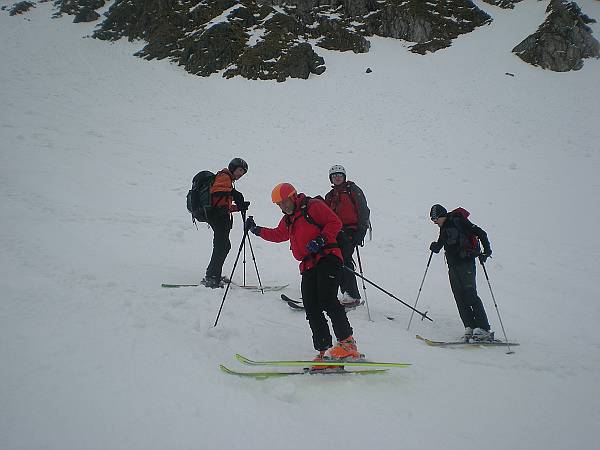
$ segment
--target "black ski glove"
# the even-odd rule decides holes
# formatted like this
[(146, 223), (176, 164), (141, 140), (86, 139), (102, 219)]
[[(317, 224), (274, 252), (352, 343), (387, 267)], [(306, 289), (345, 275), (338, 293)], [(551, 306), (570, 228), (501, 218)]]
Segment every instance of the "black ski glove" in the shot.
[(492, 252), (491, 249), (486, 249), (488, 250), (484, 250), (484, 252), (479, 255), (479, 259), (482, 264), (486, 262), (488, 258), (492, 258), (491, 257)]
[(356, 228), (358, 229), (354, 232), (353, 239), (354, 244), (358, 246), (364, 246), (364, 240), (367, 232), (367, 228)]
[(257, 226), (253, 218), (253, 216), (249, 216), (246, 220), (244, 227), (245, 232), (251, 232), (257, 236), (260, 236), (261, 227)]
[(443, 244), (440, 243), (436, 241), (435, 241), (431, 243), (429, 249), (436, 254), (440, 252), (440, 251), (443, 247)]

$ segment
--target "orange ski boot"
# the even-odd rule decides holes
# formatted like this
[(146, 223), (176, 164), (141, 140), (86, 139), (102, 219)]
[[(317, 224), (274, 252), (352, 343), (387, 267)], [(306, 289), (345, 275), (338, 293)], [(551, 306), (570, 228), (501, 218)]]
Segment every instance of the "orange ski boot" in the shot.
[[(308, 370), (312, 372), (314, 371), (329, 370), (334, 370), (340, 368), (339, 366), (318, 365), (314, 365)], [(320, 353), (312, 360), (315, 362), (322, 362), (326, 361), (325, 356), (327, 351), (323, 350), (318, 352)]]
[(356, 342), (353, 337), (354, 336), (349, 336), (348, 338), (338, 341), (337, 345), (327, 351), (324, 356), (324, 360), (331, 359), (349, 361), (364, 359), (364, 355), (359, 352), (357, 348)]

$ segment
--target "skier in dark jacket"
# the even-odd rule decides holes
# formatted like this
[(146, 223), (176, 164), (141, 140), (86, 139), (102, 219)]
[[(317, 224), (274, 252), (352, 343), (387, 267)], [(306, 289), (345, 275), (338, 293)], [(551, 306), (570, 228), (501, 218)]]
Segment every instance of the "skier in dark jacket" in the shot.
[[(246, 230), (268, 241), (275, 242), (290, 241), (290, 248), (293, 255), (300, 263), (302, 297), (307, 319), (311, 328), (314, 347), (319, 353), (314, 361), (322, 361), (328, 358), (349, 360), (363, 357), (358, 351), (353, 335), (353, 330), (349, 322), (344, 308), (337, 299), (337, 294), (342, 261), (342, 255), (335, 238), (343, 225), (335, 213), (321, 200), (317, 198), (310, 199), (301, 193), (297, 193), (295, 188), (290, 183), (280, 183), (272, 190), (272, 201), (278, 205), (284, 214), (276, 228), (258, 227), (251, 216), (246, 220)], [(330, 317), (337, 342), (336, 346), (332, 348), (332, 337), (324, 312)], [(314, 369), (323, 368), (317, 365)]]
[[(492, 255), (492, 251), (485, 231), (467, 219), (469, 213), (461, 207), (449, 213), (442, 205), (437, 204), (432, 206), (430, 213), (431, 220), (440, 227), (439, 239), (431, 243), (430, 250), (436, 254), (444, 247), (449, 273), (449, 278), (451, 287), (461, 319), (465, 327), (465, 333), (463, 339), (467, 341), (472, 340), (485, 341), (494, 340), (482, 301), (478, 296), (476, 288), (476, 277), (475, 258), (479, 257), (482, 262)], [(481, 252), (477, 239), (481, 242), (484, 251)]]
[[(337, 239), (341, 249), (345, 266), (354, 271), (355, 267), (353, 257), (356, 247), (364, 245), (364, 239), (369, 226), (370, 211), (363, 191), (351, 181), (347, 181), (345, 168), (340, 165), (333, 165), (329, 171), (329, 179), (333, 186), (331, 190), (325, 195), (325, 201), (328, 205), (338, 216), (342, 222), (342, 229)], [(343, 269), (340, 287), (342, 295), (340, 302), (346, 307), (356, 307), (362, 303), (355, 274)]]
[[(232, 212), (240, 211), (245, 212), (249, 206), (249, 202), (245, 202), (243, 194), (235, 189), (234, 183), (248, 172), (248, 164), (242, 158), (233, 158), (227, 167), (217, 173), (210, 190), (212, 207), (207, 221), (214, 233), (212, 255), (206, 271), (206, 276), (200, 283), (207, 287), (214, 288), (223, 287), (222, 274), (222, 269), (227, 256), (231, 248), (231, 243), (229, 237), (233, 222)], [(231, 203), (235, 201), (235, 206)]]

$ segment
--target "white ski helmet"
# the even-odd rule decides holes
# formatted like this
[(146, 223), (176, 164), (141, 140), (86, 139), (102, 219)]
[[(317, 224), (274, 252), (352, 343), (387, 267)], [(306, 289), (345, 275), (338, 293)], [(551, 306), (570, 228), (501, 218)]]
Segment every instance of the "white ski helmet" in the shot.
[(337, 174), (342, 174), (344, 175), (344, 179), (346, 179), (346, 171), (344, 167), (340, 165), (333, 165), (329, 170), (329, 178), (331, 182), (331, 179), (332, 175)]

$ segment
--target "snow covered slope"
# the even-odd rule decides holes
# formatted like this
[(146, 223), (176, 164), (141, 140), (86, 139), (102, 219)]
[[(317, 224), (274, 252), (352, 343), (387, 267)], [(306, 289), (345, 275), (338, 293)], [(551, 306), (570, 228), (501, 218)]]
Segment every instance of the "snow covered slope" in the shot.
[[(546, 2), (527, 1), (508, 12), (477, 1), (495, 22), (459, 39), (449, 48), (428, 56), (412, 55), (400, 41), (376, 39), (367, 55), (327, 53), (328, 69), (320, 78), (282, 83), (195, 77), (166, 62), (147, 62), (131, 56), (142, 44), (121, 42), (112, 45), (89, 38), (93, 24), (72, 24), (68, 17), (50, 20), (51, 4), (41, 4), (23, 17), (0, 13), (0, 293), (0, 449), (330, 449), (559, 449), (596, 446), (600, 413), (597, 377), (600, 369), (599, 306), (600, 117), (599, 98), (600, 61), (587, 61), (581, 71), (566, 74), (545, 71), (526, 65), (509, 51), (543, 21)], [(211, 232), (193, 228), (184, 205), (191, 178), (200, 169), (220, 170), (235, 155), (247, 159), (251, 171), (236, 184), (249, 201), (258, 225), (275, 225), (281, 213), (269, 200), (272, 186), (286, 180), (310, 195), (328, 192), (328, 166), (341, 163), (369, 198), (375, 237), (361, 251), (366, 276), (413, 304), (437, 228), (427, 218), (432, 203), (469, 208), (472, 220), (488, 232), (494, 252), (488, 271), (508, 337), (521, 343), (509, 357), (502, 349), (435, 349), (413, 339), (416, 333), (442, 340), (462, 334), (441, 254), (433, 258), (418, 306), (436, 319), (434, 323), (415, 321), (407, 333), (409, 309), (369, 287), (370, 323), (364, 307), (349, 314), (360, 349), (372, 359), (411, 362), (413, 366), (376, 377), (303, 377), (262, 381), (234, 378), (218, 371), (220, 362), (236, 368), (235, 352), (258, 358), (310, 358), (314, 353), (306, 320), (272, 295), (230, 290), (218, 327), (212, 327), (223, 293), (202, 288), (163, 290), (160, 282), (197, 282), (203, 275), (211, 247)], [(251, 240), (263, 282), (289, 282), (288, 295), (298, 295), (299, 275), (287, 245)], [(485, 279), (479, 274), (479, 291), (497, 335), (503, 336)], [(242, 233), (237, 218), (225, 272), (230, 272)], [(600, 1), (580, 1), (583, 12), (600, 20)], [(246, 277), (255, 282), (251, 256), (247, 254)], [(242, 281), (242, 261), (234, 277)], [(600, 25), (591, 24), (597, 38)]]

